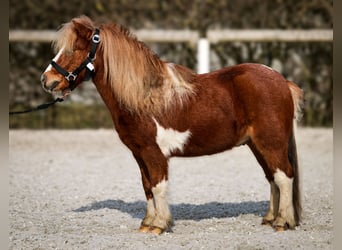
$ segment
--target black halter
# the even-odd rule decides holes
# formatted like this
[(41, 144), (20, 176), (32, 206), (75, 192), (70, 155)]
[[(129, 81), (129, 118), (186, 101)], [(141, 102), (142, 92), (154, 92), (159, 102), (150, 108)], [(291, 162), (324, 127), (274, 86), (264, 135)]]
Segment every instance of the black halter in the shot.
[(89, 53), (87, 57), (74, 71), (70, 72), (69, 72), (63, 68), (53, 60), (52, 60), (50, 64), (61, 74), (64, 76), (69, 83), (69, 87), (72, 91), (75, 87), (75, 82), (78, 75), (83, 69), (86, 69), (86, 73), (84, 78), (83, 81), (86, 81), (90, 79), (93, 75), (95, 71), (95, 70), (93, 62), (95, 59), (96, 50), (99, 43), (100, 42), (99, 29), (96, 28), (95, 32), (92, 38), (92, 45)]

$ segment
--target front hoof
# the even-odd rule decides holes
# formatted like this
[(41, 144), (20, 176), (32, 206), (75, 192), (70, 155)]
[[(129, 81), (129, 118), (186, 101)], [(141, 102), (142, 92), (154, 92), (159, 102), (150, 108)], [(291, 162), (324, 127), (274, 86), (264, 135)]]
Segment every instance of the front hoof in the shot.
[(138, 228), (138, 232), (143, 233), (149, 233), (150, 231), (150, 227), (145, 225), (141, 225), (139, 229)]
[(159, 235), (163, 233), (165, 231), (162, 229), (157, 227), (153, 227), (151, 228), (150, 229), (150, 233), (157, 235)]

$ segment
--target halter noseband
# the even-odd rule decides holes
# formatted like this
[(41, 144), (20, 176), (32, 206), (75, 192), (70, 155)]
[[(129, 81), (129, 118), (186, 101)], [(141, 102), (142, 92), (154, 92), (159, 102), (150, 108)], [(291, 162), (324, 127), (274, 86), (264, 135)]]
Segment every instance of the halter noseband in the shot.
[(73, 90), (75, 87), (75, 82), (78, 75), (83, 69), (86, 69), (86, 73), (84, 78), (83, 81), (85, 81), (89, 80), (92, 76), (94, 74), (95, 70), (93, 62), (95, 59), (96, 55), (96, 50), (99, 43), (100, 42), (99, 29), (96, 28), (95, 32), (92, 38), (92, 45), (87, 57), (74, 71), (70, 72), (69, 72), (63, 68), (53, 60), (52, 60), (50, 64), (61, 74), (64, 76), (67, 81), (68, 81), (70, 90)]

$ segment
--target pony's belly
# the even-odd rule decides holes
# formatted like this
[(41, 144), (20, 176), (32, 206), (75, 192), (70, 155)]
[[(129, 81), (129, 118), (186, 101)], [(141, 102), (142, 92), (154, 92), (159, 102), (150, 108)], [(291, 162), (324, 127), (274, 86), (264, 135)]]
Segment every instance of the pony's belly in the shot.
[(231, 131), (227, 129), (221, 129), (211, 130), (213, 129), (198, 130), (191, 128), (185, 131), (179, 131), (175, 129), (171, 128), (165, 128), (162, 126), (154, 119), (157, 128), (156, 141), (160, 149), (165, 157), (176, 156), (194, 156), (209, 155), (221, 152), (230, 149), (238, 144), (239, 140), (236, 135)]
[(174, 156), (183, 156), (188, 157), (195, 156), (210, 155), (222, 152), (228, 150), (232, 148), (238, 144), (238, 140), (227, 135), (222, 134), (218, 135), (216, 133), (207, 136), (201, 135), (196, 136), (195, 134), (190, 137), (188, 143), (184, 145), (182, 152), (175, 152)]

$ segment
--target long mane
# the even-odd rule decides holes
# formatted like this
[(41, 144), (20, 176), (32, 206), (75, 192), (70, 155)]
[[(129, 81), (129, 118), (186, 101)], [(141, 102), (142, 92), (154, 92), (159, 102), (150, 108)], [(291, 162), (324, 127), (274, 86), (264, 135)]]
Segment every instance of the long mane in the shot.
[(145, 110), (153, 113), (169, 107), (173, 102), (178, 103), (182, 103), (192, 91), (192, 85), (188, 83), (193, 73), (189, 71), (187, 73), (184, 69), (180, 72), (177, 66), (161, 61), (157, 55), (149, 49), (146, 45), (139, 41), (126, 29), (120, 26), (110, 24), (101, 26), (101, 34), (104, 64), (104, 76), (109, 82), (120, 103), (131, 110), (140, 112)]
[[(155, 114), (167, 110), (173, 105), (183, 105), (195, 91), (192, 82), (196, 74), (192, 71), (184, 67), (162, 61), (154, 52), (122, 26), (111, 24), (103, 24), (99, 26), (101, 41), (99, 47), (99, 51), (103, 59), (104, 68), (103, 83), (109, 83), (120, 105), (131, 111), (139, 113), (150, 113)], [(57, 48), (71, 49), (76, 38), (76, 35), (72, 28), (72, 22), (63, 26), (60, 37), (55, 44)], [(78, 22), (82, 22), (87, 27), (95, 28), (95, 26), (89, 18), (83, 16), (78, 18)]]

